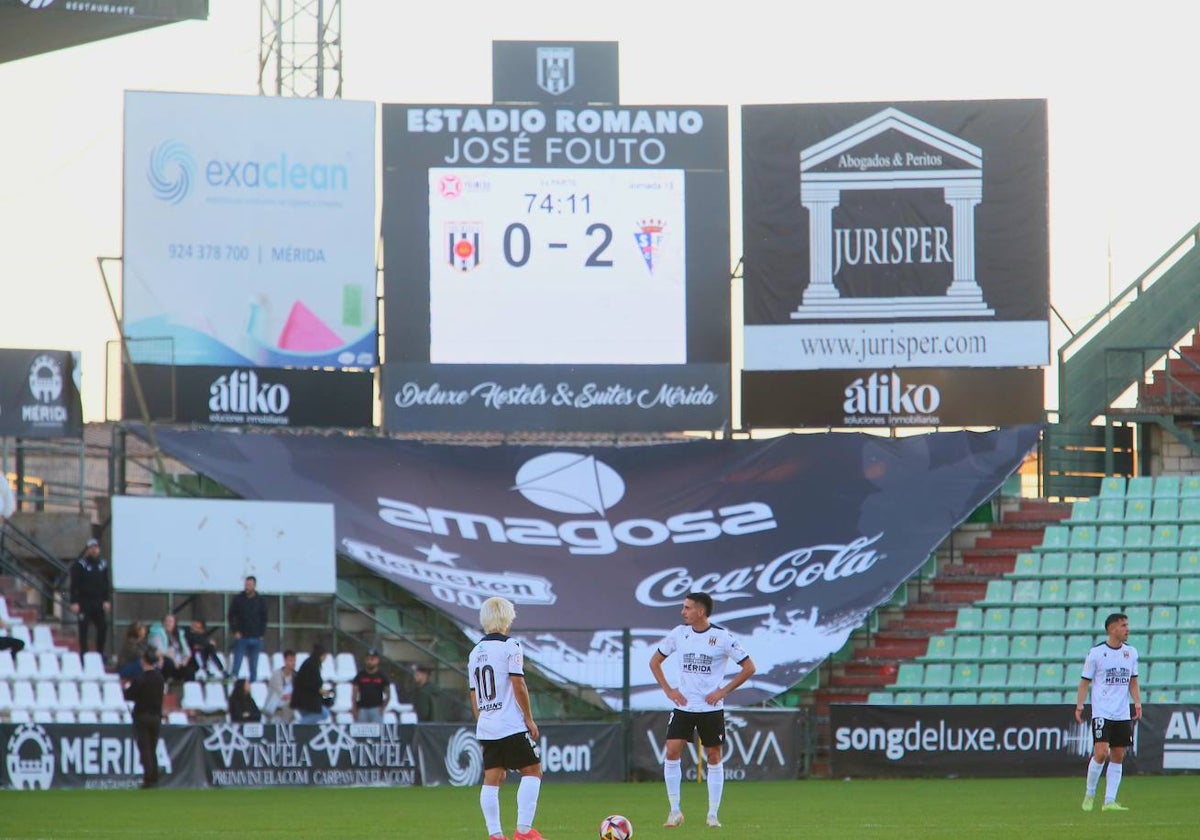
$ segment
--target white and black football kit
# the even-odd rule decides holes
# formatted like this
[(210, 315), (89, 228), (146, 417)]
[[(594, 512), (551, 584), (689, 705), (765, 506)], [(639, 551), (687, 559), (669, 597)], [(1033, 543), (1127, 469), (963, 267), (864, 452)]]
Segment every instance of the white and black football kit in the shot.
[(677, 626), (659, 644), (658, 651), (664, 658), (678, 653), (679, 680), (678, 687), (687, 702), (672, 712), (668, 723), (667, 738), (689, 740), (698, 730), (703, 746), (719, 746), (724, 740), (723, 701), (714, 706), (706, 701), (706, 697), (721, 688), (729, 663), (741, 664), (749, 655), (729, 630), (719, 625), (712, 624), (705, 630), (699, 633), (686, 625)]
[(475, 646), (468, 657), (468, 679), (478, 714), (476, 735), (483, 748), (485, 769), (500, 767), (519, 769), (540, 763), (539, 749), (527, 730), (523, 711), (518, 704), (511, 677), (523, 678), (523, 653), (519, 642), (499, 632), (485, 635)]
[(1132, 727), (1130, 709), (1130, 681), (1138, 676), (1138, 655), (1136, 649), (1125, 643), (1114, 649), (1106, 641), (1092, 648), (1086, 657), (1081, 677), (1091, 683), (1091, 715), (1094, 741), (1107, 743), (1113, 747), (1125, 747), (1132, 745)]

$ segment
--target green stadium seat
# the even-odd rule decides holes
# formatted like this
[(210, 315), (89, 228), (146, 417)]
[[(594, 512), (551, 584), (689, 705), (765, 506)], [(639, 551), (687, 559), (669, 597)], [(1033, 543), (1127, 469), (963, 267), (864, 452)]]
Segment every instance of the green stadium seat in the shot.
[(1034, 703), (1040, 705), (1062, 704), (1062, 690), (1038, 690), (1034, 696)]
[(1177, 702), (1177, 691), (1166, 689), (1154, 689), (1149, 692), (1147, 702), (1158, 704), (1172, 704)]
[(1171, 551), (1157, 551), (1152, 555), (1150, 570), (1150, 574), (1156, 577), (1169, 576), (1176, 576), (1179, 572), (1179, 560), (1177, 552)]
[(1180, 496), (1183, 498), (1200, 497), (1200, 476), (1187, 476), (1181, 478), (1180, 487)]
[(1005, 635), (988, 635), (983, 638), (982, 648), (980, 656), (982, 660), (986, 661), (993, 660), (1006, 660), (1009, 655), (1009, 637)]
[(1090, 650), (1096, 643), (1092, 636), (1080, 635), (1073, 635), (1068, 638), (1065, 646), (1064, 657), (1069, 662), (1081, 664)]
[(920, 663), (906, 662), (899, 665), (895, 686), (905, 688), (922, 686), (924, 680), (925, 666)]
[(1099, 579), (1096, 584), (1096, 601), (1102, 604), (1118, 605), (1122, 603), (1122, 599), (1124, 587), (1123, 581), (1119, 579)]
[(980, 657), (982, 646), (982, 637), (977, 635), (961, 635), (955, 641), (953, 653), (953, 658), (957, 660), (977, 661)]
[[(1149, 629), (1161, 631), (1166, 630), (1172, 630), (1176, 628), (1178, 621), (1177, 608), (1172, 606), (1157, 606), (1151, 609), (1150, 618)], [(1155, 639), (1160, 638), (1157, 635)]]
[(1187, 704), (1196, 705), (1200, 704), (1200, 688), (1181, 689), (1178, 694), (1178, 702), (1182, 704)]
[(1190, 659), (1179, 663), (1177, 675), (1176, 679), (1179, 685), (1191, 688), (1193, 687), (1200, 686), (1200, 660)]
[(1123, 590), (1122, 603), (1127, 606), (1134, 605), (1146, 604), (1150, 603), (1150, 585), (1149, 580), (1142, 578), (1126, 580)]
[[(1150, 608), (1146, 605), (1128, 605), (1123, 611), (1127, 616), (1131, 628), (1135, 628), (1132, 632), (1141, 634), (1149, 624), (1150, 616)], [(1100, 616), (1101, 624), (1108, 613), (1104, 616)]]
[(949, 686), (951, 681), (952, 666), (948, 663), (930, 663), (925, 665), (924, 675), (921, 684), (926, 687), (931, 687), (934, 689)]
[(869, 692), (867, 703), (871, 705), (892, 705), (895, 701), (895, 697), (892, 691), (877, 691)]
[(1174, 548), (1179, 545), (1180, 535), (1179, 529), (1175, 524), (1169, 523), (1159, 523), (1153, 526), (1153, 532), (1151, 542), (1151, 546), (1155, 548)]
[(953, 691), (950, 696), (950, 705), (977, 705), (979, 701), (977, 693), (972, 691)]
[(1147, 658), (1174, 658), (1178, 651), (1178, 635), (1164, 630), (1151, 636), (1150, 646), (1147, 652)]
[(1157, 660), (1149, 663), (1146, 677), (1141, 683), (1152, 688), (1166, 688), (1173, 687), (1176, 683), (1176, 662), (1167, 660)]
[(1167, 604), (1178, 603), (1180, 596), (1180, 579), (1176, 577), (1159, 577), (1152, 581), (1150, 589), (1151, 593), (1150, 598), (1153, 604)]
[(1070, 517), (1066, 521), (1072, 524), (1086, 524), (1095, 523), (1099, 517), (1099, 508), (1100, 502), (1096, 499), (1083, 499), (1073, 503)]
[(978, 703), (982, 705), (1002, 705), (1006, 703), (1005, 692), (997, 690), (979, 692)]
[(1156, 499), (1167, 498), (1178, 498), (1180, 491), (1180, 476), (1176, 475), (1159, 475), (1154, 478), (1154, 488), (1153, 492)]
[(1076, 606), (1069, 609), (1067, 617), (1067, 630), (1093, 632), (1096, 628), (1095, 613), (1095, 609), (1091, 607)]
[(1006, 630), (1011, 627), (1012, 615), (1012, 610), (1007, 607), (990, 607), (985, 610), (984, 617), (984, 631), (989, 632)]
[(1043, 536), (1043, 541), (1040, 547), (1044, 549), (1055, 550), (1059, 550), (1067, 548), (1070, 540), (1072, 529), (1066, 526), (1047, 526), (1044, 531)]
[(894, 703), (898, 705), (912, 705), (914, 706), (921, 705), (921, 693), (918, 691), (903, 691), (894, 693)]
[(1011, 686), (1033, 686), (1037, 671), (1037, 666), (1031, 662), (1015, 662), (1009, 666), (1008, 683)]
[(1043, 555), (1039, 573), (1044, 576), (1056, 576), (1061, 577), (1066, 575), (1068, 560), (1068, 554), (1061, 552), (1053, 552)]
[(1065, 608), (1055, 607), (1045, 607), (1041, 609), (1038, 621), (1038, 629), (1043, 632), (1050, 631), (1065, 631), (1066, 627), (1066, 612)]
[(1067, 591), (1065, 581), (1058, 579), (1050, 579), (1042, 582), (1039, 595), (1039, 599), (1042, 604), (1056, 604), (1065, 603), (1067, 599), (1066, 596)]
[(1075, 578), (1068, 581), (1066, 599), (1068, 603), (1075, 604), (1090, 604), (1094, 602), (1095, 598), (1095, 580), (1087, 578)]
[(1043, 663), (1038, 666), (1034, 683), (1036, 688), (1048, 688), (1061, 689), (1063, 682), (1063, 665), (1060, 661), (1059, 662)]
[[(1070, 529), (1070, 539), (1068, 547), (1074, 550), (1086, 548), (1091, 549), (1097, 547), (1098, 535), (1097, 529), (1092, 526), (1077, 526)], [(1100, 531), (1102, 532), (1111, 528), (1121, 529), (1123, 526), (1101, 526)]]
[(1104, 478), (1101, 483), (1100, 490), (1100, 497), (1105, 498), (1113, 497), (1124, 498), (1126, 487), (1126, 480), (1124, 476), (1110, 476)]
[(982, 608), (972, 607), (964, 607), (959, 609), (956, 615), (956, 619), (955, 628), (961, 631), (979, 631), (983, 629), (984, 621), (984, 614)]
[(1124, 559), (1122, 552), (1104, 552), (1096, 559), (1095, 574), (1099, 577), (1106, 577), (1112, 575), (1120, 575), (1123, 570)]
[(954, 666), (950, 682), (952, 688), (959, 689), (974, 688), (979, 685), (980, 675), (980, 666), (972, 662), (962, 662)]
[(1149, 548), (1152, 544), (1153, 535), (1151, 525), (1131, 525), (1126, 528), (1122, 542), (1115, 544), (1111, 546), (1105, 543), (1101, 543), (1102, 548), (1123, 546), (1127, 549)]
[(1190, 578), (1184, 578), (1180, 580), (1178, 599), (1181, 604), (1188, 603), (1200, 602), (1200, 578), (1194, 577)]
[(1010, 661), (1023, 661), (1036, 659), (1036, 653), (1038, 641), (1038, 636), (1033, 634), (1018, 634), (1012, 636), (1010, 640)]
[(1180, 500), (1178, 511), (1178, 519), (1185, 524), (1188, 523), (1200, 522), (1200, 497), (1194, 497)]
[(1179, 546), (1182, 549), (1191, 549), (1200, 548), (1200, 524), (1192, 523), (1183, 526), (1180, 533)]
[(931, 660), (948, 659), (953, 657), (956, 640), (952, 637), (941, 635), (933, 635), (928, 641), (925, 658)]
[(1009, 600), (1021, 603), (1036, 604), (1038, 600), (1041, 583), (1036, 580), (1018, 580), (1012, 587)]
[(1148, 576), (1151, 563), (1151, 554), (1148, 552), (1137, 551), (1125, 553), (1122, 562), (1121, 573), (1125, 576)]
[(1154, 480), (1152, 476), (1136, 476), (1128, 479), (1124, 496), (1128, 499), (1139, 498), (1145, 499), (1152, 498), (1154, 493)]
[(1189, 575), (1191, 576), (1200, 575), (1200, 551), (1187, 551), (1181, 553), (1179, 557), (1179, 571), (1181, 575)]
[(1009, 666), (1004, 663), (994, 663), (988, 662), (981, 667), (979, 684), (981, 688), (997, 690), (1004, 690), (1008, 684), (1008, 674)]
[(1178, 642), (1178, 652), (1181, 657), (1188, 659), (1200, 657), (1200, 633), (1194, 632), (1184, 632), (1179, 635)]
[(1007, 694), (1007, 703), (1013, 705), (1030, 705), (1035, 703), (1035, 694), (1031, 691), (1019, 690), (1021, 691), (1012, 691)]
[(1151, 521), (1152, 503), (1151, 499), (1142, 499), (1132, 499), (1126, 502), (1123, 517), (1126, 523), (1140, 523)]
[(922, 703), (926, 706), (935, 706), (950, 705), (950, 693), (947, 691), (926, 691), (922, 696)]
[(1003, 604), (1008, 604), (1014, 600), (1013, 595), (1014, 585), (1013, 581), (1005, 579), (996, 579), (987, 582), (984, 603)]
[(1092, 576), (1096, 574), (1097, 557), (1093, 554), (1087, 553), (1077, 553), (1069, 555), (1067, 570), (1067, 574), (1071, 576)]
[(1153, 509), (1152, 518), (1155, 523), (1171, 522), (1175, 522), (1179, 520), (1179, 508), (1180, 506), (1178, 498), (1171, 498), (1169, 499), (1156, 499), (1153, 503)]
[(1036, 630), (1038, 619), (1038, 608), (1034, 607), (1018, 607), (1012, 610), (1009, 627), (1015, 631), (1022, 631), (1026, 632)]
[(1037, 554), (1027, 552), (1023, 552), (1018, 554), (1014, 567), (1014, 576), (1035, 576), (1040, 574), (1042, 561)]
[(1047, 634), (1040, 637), (1037, 652), (1038, 659), (1045, 660), (1062, 661), (1065, 657), (1065, 648), (1066, 640), (1065, 636)]
[(1112, 498), (1098, 501), (1094, 521), (1101, 523), (1118, 523), (1124, 520), (1126, 504), (1123, 498)]

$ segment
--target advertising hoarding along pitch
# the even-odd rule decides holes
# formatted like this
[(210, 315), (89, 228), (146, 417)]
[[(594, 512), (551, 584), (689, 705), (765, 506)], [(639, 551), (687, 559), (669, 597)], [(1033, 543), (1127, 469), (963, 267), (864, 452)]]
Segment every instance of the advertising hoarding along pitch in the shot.
[(375, 287), (375, 109), (372, 102), (140, 92), (127, 92), (125, 100), (123, 308), (126, 334), (132, 338), (170, 339), (172, 364), (268, 367), (368, 367), (377, 363)]
[[(552, 102), (515, 105), (383, 105), (385, 289), (389, 361), (406, 365), (402, 377), (384, 370), (384, 425), (390, 429), (544, 429), (541, 407), (513, 398), (498, 411), (474, 398), (495, 385), (493, 372), (502, 366), (512, 387), (544, 388), (559, 394), (556, 430), (606, 430), (612, 428), (581, 394), (603, 381), (621, 388), (621, 367), (664, 368), (654, 387), (698, 387), (716, 399), (682, 400), (660, 412), (630, 412), (627, 429), (718, 428), (728, 419), (729, 385), (727, 112), (725, 108), (682, 106), (643, 107), (577, 106)], [(542, 81), (550, 89), (578, 82), (575, 66), (554, 46), (555, 78)], [(445, 366), (454, 366), (454, 389), (468, 394), (456, 402), (437, 394)], [(511, 368), (523, 366), (531, 372), (518, 382)], [(430, 394), (417, 402), (399, 396), (405, 392)], [(656, 379), (642, 370), (632, 380)], [(635, 397), (648, 386), (631, 387)]]

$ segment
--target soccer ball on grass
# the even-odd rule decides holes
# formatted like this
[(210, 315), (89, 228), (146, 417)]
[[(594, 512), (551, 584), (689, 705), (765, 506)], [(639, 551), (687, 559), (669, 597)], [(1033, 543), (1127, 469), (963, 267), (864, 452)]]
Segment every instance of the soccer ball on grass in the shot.
[(599, 840), (630, 840), (633, 836), (633, 827), (630, 821), (622, 815), (610, 815), (601, 822), (599, 830)]

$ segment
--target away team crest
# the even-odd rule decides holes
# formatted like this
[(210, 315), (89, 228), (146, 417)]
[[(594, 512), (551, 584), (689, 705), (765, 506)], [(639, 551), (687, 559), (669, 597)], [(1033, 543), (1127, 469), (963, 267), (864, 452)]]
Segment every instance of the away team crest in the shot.
[(664, 232), (665, 224), (660, 220), (648, 219), (638, 222), (636, 231), (634, 235), (641, 255), (650, 273), (654, 273), (658, 256), (665, 238)]
[(481, 223), (467, 222), (450, 222), (445, 225), (447, 248), (447, 260), (452, 267), (465, 272), (479, 265), (480, 259), (481, 231), (482, 227)]

